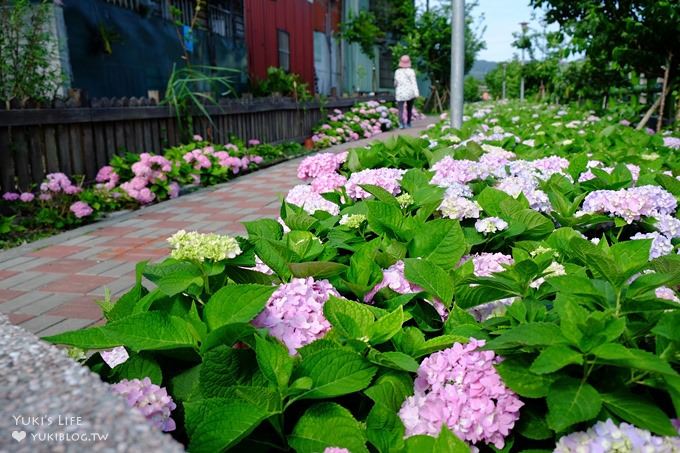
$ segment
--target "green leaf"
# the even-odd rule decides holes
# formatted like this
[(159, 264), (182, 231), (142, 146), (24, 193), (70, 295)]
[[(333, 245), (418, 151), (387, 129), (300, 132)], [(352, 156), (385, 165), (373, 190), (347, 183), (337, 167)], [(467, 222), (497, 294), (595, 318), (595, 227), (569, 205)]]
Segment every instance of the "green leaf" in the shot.
[(348, 339), (363, 339), (368, 340), (371, 327), (375, 319), (370, 310), (364, 305), (358, 302), (343, 299), (330, 296), (323, 308), (325, 316), (335, 329), (343, 336)]
[(211, 350), (204, 355), (199, 376), (199, 385), (201, 393), (204, 397), (227, 397), (230, 386), (243, 385), (250, 386), (254, 385), (259, 386), (266, 385), (266, 380), (257, 365), (255, 354), (252, 350), (234, 349), (230, 347), (221, 346)]
[(647, 400), (641, 396), (625, 392), (616, 392), (618, 393), (604, 394), (601, 395), (605, 407), (621, 418), (625, 421), (634, 425), (639, 428), (648, 430), (656, 434), (664, 436), (677, 436), (677, 432), (670, 421), (669, 417), (654, 403)]
[(317, 279), (327, 279), (341, 274), (347, 270), (348, 266), (340, 263), (330, 262), (313, 262), (291, 263), (288, 265), (293, 276), (298, 278), (313, 277)]
[(43, 338), (43, 340), (56, 344), (61, 344), (73, 346), (84, 349), (106, 349), (123, 345), (134, 351), (151, 350), (165, 350), (181, 348), (195, 348), (198, 340), (191, 334), (188, 321), (162, 312), (152, 311), (129, 316), (100, 326), (69, 332)]
[(456, 266), (467, 249), (465, 238), (459, 222), (447, 219), (438, 219), (425, 223), (416, 233), (408, 246), (409, 257), (414, 258), (424, 258), (445, 270), (449, 270)]
[(631, 349), (617, 343), (607, 343), (594, 348), (590, 353), (596, 356), (601, 361), (617, 366), (637, 369), (672, 376), (678, 376), (677, 372), (673, 369), (667, 361), (653, 354), (643, 350), (637, 349)]
[(570, 364), (576, 364), (581, 365), (583, 362), (582, 354), (565, 345), (554, 345), (542, 350), (538, 357), (535, 359), (530, 368), (530, 371), (537, 374), (547, 374), (557, 371)]
[(264, 218), (253, 221), (242, 222), (248, 233), (251, 238), (258, 237), (275, 240), (280, 240), (283, 236), (283, 228), (275, 219)]
[(124, 379), (132, 380), (133, 379), (141, 379), (148, 377), (154, 384), (161, 385), (163, 377), (161, 368), (156, 360), (151, 356), (144, 354), (132, 354), (125, 362), (118, 365), (112, 369), (112, 375), (116, 381)]
[(399, 207), (399, 203), (394, 196), (383, 188), (379, 186), (368, 184), (361, 184), (360, 187), (372, 195), (378, 200), (384, 203), (390, 204)]
[(136, 264), (136, 279), (135, 286), (117, 300), (111, 309), (107, 312), (105, 314), (108, 321), (116, 321), (133, 313), (138, 301), (148, 294), (148, 290), (142, 285), (142, 279), (143, 273), (148, 261), (143, 261)]
[(404, 400), (409, 396), (413, 394), (413, 382), (411, 378), (403, 373), (388, 373), (379, 377), (374, 385), (363, 392), (377, 405), (381, 405), (389, 409), (394, 412), (398, 412)]
[(649, 253), (652, 242), (651, 238), (650, 239), (637, 240), (623, 241), (613, 245), (610, 250), (615, 262), (620, 270), (626, 278), (630, 277), (648, 266), (649, 258)]
[(521, 408), (521, 416), (516, 427), (517, 431), (524, 437), (535, 440), (551, 439), (554, 435), (553, 431), (549, 428), (545, 419), (545, 414), (536, 410), (533, 406), (528, 405)]
[(286, 235), (285, 240), (286, 245), (301, 261), (311, 261), (317, 258), (324, 251), (324, 247), (320, 240), (313, 234), (307, 231), (291, 231)]
[(203, 280), (201, 269), (193, 263), (185, 262), (178, 262), (172, 260), (156, 265), (147, 265), (145, 269), (144, 275), (156, 284), (162, 293), (171, 296), (186, 291), (190, 286), (195, 285), (202, 286)]
[(310, 377), (313, 381), (313, 387), (297, 398), (301, 399), (316, 399), (329, 398), (351, 393), (361, 390), (369, 385), (375, 373), (377, 368), (360, 355), (350, 351), (339, 349), (325, 349), (309, 355), (303, 358), (295, 373), (296, 378), (304, 376)]
[(406, 453), (439, 453), (443, 452), (452, 453), (470, 453), (470, 447), (464, 442), (451, 433), (444, 424), (440, 433), (437, 438), (427, 435), (418, 435), (412, 436), (406, 439)]
[(505, 213), (501, 207), (502, 202), (515, 206), (515, 210), (521, 210), (522, 208), (521, 204), (511, 197), (511, 196), (504, 192), (495, 188), (487, 187), (479, 194), (476, 200), (485, 212), (490, 216), (505, 217)]
[(205, 306), (204, 315), (210, 330), (214, 330), (223, 325), (242, 322), (249, 322), (259, 314), (264, 308), (268, 300), (276, 289), (276, 286), (271, 286), (249, 284), (245, 285), (229, 285), (225, 286), (219, 290), (213, 295)]
[(420, 345), (413, 354), (414, 357), (418, 358), (423, 356), (432, 354), (432, 353), (452, 346), (454, 342), (465, 343), (469, 342), (469, 338), (464, 336), (447, 334), (429, 339)]
[(189, 439), (189, 451), (211, 453), (228, 449), (236, 445), (272, 414), (257, 406), (244, 401), (225, 398), (212, 398), (195, 401), (184, 402), (186, 428)]
[(545, 397), (548, 393), (550, 386), (554, 380), (553, 376), (545, 375), (539, 375), (529, 371), (529, 362), (518, 358), (507, 358), (495, 366), (504, 383), (512, 390), (520, 396), (528, 398), (540, 398)]
[(454, 288), (451, 277), (440, 267), (424, 259), (409, 258), (404, 260), (405, 266), (405, 277), (411, 282), (421, 287), (427, 292), (436, 297), (446, 305), (447, 305), (453, 300)]
[(532, 209), (522, 209), (522, 210), (511, 213), (511, 219), (524, 227), (524, 231), (521, 236), (526, 239), (541, 239), (546, 237), (554, 231), (554, 224), (550, 219)]
[(328, 447), (336, 447), (345, 448), (354, 453), (368, 453), (366, 446), (366, 434), (363, 425), (354, 418), (351, 412), (338, 404), (330, 402), (325, 402), (310, 407), (300, 418), (288, 439), (288, 444), (298, 453), (317, 453), (322, 452)]
[(367, 219), (370, 229), (377, 234), (386, 234), (392, 237), (404, 239), (406, 232), (404, 224), (404, 217), (399, 207), (394, 205), (376, 201), (367, 201), (368, 210)]
[(599, 393), (589, 383), (583, 383), (579, 380), (567, 377), (563, 377), (551, 384), (547, 397), (548, 412), (547, 417), (547, 421), (550, 428), (558, 432), (564, 431), (574, 424), (591, 420), (596, 417), (600, 410), (602, 405), (602, 400)]
[(277, 241), (256, 237), (253, 241), (256, 253), (264, 263), (270, 267), (282, 280), (286, 281), (290, 279), (292, 275), (287, 265), (294, 261), (293, 253), (283, 244)]
[(656, 326), (652, 329), (652, 333), (676, 342), (680, 342), (680, 312), (675, 311), (673, 312), (664, 314), (659, 321)]
[(206, 352), (218, 346), (225, 345), (231, 347), (238, 341), (242, 341), (255, 333), (255, 328), (249, 323), (234, 323), (224, 325), (216, 329), (211, 331), (201, 345), (201, 352), (202, 356)]
[(418, 363), (410, 356), (400, 352), (394, 351), (390, 351), (382, 353), (372, 349), (367, 358), (373, 363), (384, 367), (402, 371), (406, 371), (415, 373), (418, 369)]
[(268, 336), (264, 338), (259, 335), (255, 337), (256, 345), (256, 358), (260, 369), (266, 378), (279, 389), (284, 389), (287, 385), (292, 374), (295, 360), (289, 354), (288, 348), (276, 339), (272, 337)]
[(485, 349), (495, 350), (502, 349), (509, 349), (521, 346), (547, 346), (566, 343), (566, 339), (563, 336), (558, 326), (552, 323), (544, 322), (533, 322), (535, 323), (522, 324), (506, 330), (499, 336), (487, 343)]
[(402, 306), (398, 306), (395, 310), (379, 319), (375, 323), (370, 326), (369, 333), (370, 344), (375, 345), (383, 343), (389, 340), (401, 330), (402, 323), (404, 322), (404, 315)]

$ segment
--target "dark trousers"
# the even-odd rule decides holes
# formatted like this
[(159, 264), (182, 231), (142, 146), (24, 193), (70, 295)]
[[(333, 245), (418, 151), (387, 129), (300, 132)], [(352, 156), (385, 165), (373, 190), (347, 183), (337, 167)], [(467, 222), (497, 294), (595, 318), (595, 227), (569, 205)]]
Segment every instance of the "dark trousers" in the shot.
[(397, 106), (399, 113), (399, 123), (402, 125), (410, 125), (412, 120), (412, 115), (413, 107), (415, 99), (412, 99), (407, 101), (397, 101)]

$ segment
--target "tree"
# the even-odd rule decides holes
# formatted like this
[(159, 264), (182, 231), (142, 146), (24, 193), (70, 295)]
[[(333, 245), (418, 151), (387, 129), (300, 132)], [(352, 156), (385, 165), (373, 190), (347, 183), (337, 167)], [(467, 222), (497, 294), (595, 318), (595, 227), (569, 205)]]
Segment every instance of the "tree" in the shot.
[[(426, 103), (426, 108), (441, 110), (446, 106), (450, 82), (451, 46), (451, 8), (450, 3), (436, 8), (431, 8), (417, 16), (413, 30), (399, 43), (391, 48), (395, 61), (402, 55), (406, 54), (410, 55), (416, 69), (428, 77), (432, 85), (432, 93)], [(473, 65), (478, 52), (486, 47), (481, 37), (483, 30), (480, 25), (475, 26), (475, 21), (472, 15), (474, 8), (479, 4), (475, 1), (466, 3), (465, 31), (465, 73), (469, 72)]]
[(618, 70), (622, 72), (634, 71), (652, 76), (664, 76), (664, 88), (660, 101), (662, 111), (666, 94), (675, 84), (679, 67), (677, 51), (678, 37), (680, 33), (680, 3), (676, 0), (637, 0), (615, 1), (591, 0), (530, 0), (530, 5), (536, 8), (544, 8), (547, 22), (558, 24), (564, 32), (572, 37), (571, 46), (573, 50), (583, 52), (592, 65), (597, 68)]
[(475, 102), (480, 100), (479, 85), (478, 81), (474, 77), (467, 75), (464, 80), (464, 90), (463, 96), (465, 102)]
[(486, 84), (490, 94), (495, 98), (500, 99), (502, 96), (503, 74), (503, 68), (505, 65), (506, 95), (509, 98), (519, 98), (519, 92), (521, 73), (522, 68), (520, 62), (516, 60), (512, 61), (507, 63), (500, 63), (492, 70), (485, 75), (485, 84)]

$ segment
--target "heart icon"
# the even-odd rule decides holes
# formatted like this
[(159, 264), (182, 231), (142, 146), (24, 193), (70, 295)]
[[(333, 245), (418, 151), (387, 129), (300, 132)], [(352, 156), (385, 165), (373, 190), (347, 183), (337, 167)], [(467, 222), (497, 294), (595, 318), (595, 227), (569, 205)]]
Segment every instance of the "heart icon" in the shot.
[(26, 432), (24, 431), (14, 431), (12, 432), (12, 436), (17, 442), (21, 442), (26, 436)]

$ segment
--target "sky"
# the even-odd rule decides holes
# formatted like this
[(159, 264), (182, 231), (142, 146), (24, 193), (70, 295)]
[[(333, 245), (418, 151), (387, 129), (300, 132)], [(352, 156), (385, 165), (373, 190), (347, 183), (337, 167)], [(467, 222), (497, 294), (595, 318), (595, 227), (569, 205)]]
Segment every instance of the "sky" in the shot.
[(483, 37), (486, 42), (487, 49), (481, 51), (478, 55), (478, 59), (494, 61), (503, 61), (511, 59), (518, 51), (511, 46), (513, 39), (512, 33), (520, 30), (520, 22), (529, 22), (529, 28), (541, 29), (539, 22), (540, 14), (535, 20), (531, 20), (533, 9), (528, 6), (529, 0), (479, 0), (479, 5), (474, 11), (474, 15), (484, 14), (484, 23), (486, 30)]
[[(533, 9), (528, 6), (530, 0), (479, 0), (479, 5), (473, 11), (474, 16), (478, 17), (483, 13), (486, 30), (482, 38), (486, 41), (487, 49), (483, 50), (478, 54), (477, 59), (500, 62), (512, 59), (517, 50), (511, 46), (513, 39), (512, 33), (520, 30), (520, 22), (529, 22), (529, 27), (538, 30), (542, 28), (537, 20), (531, 20)], [(419, 7), (424, 9), (426, 0), (416, 0)], [(430, 0), (430, 5), (437, 4), (440, 0)], [(537, 19), (541, 17), (539, 13)]]

